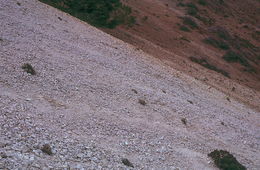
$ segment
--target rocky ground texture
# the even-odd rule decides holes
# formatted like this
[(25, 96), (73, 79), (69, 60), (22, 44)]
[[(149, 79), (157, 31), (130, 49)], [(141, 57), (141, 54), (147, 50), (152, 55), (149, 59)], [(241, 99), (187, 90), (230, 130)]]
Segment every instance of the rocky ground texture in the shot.
[[(157, 59), (70, 16), (35, 0), (0, 0), (0, 149), (0, 169), (188, 169), (217, 169), (207, 154), (216, 149), (228, 150), (244, 165), (249, 169), (260, 169), (259, 148), (259, 112), (213, 88), (167, 66)], [(35, 75), (28, 74), (21, 68), (24, 63), (30, 63), (36, 71)]]

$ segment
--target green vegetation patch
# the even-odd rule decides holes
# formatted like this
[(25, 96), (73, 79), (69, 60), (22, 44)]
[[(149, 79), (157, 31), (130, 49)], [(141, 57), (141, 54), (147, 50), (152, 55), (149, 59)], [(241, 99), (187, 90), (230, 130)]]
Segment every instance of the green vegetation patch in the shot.
[(198, 0), (198, 3), (201, 5), (206, 6), (207, 4), (206, 0)]
[(229, 73), (223, 70), (216, 67), (217, 66), (212, 65), (209, 63), (208, 62), (206, 59), (199, 59), (195, 57), (190, 57), (190, 60), (193, 62), (197, 63), (206, 68), (212, 70), (221, 74), (225, 76), (226, 77), (230, 78)]
[(213, 159), (215, 164), (219, 169), (224, 170), (246, 170), (246, 167), (239, 163), (237, 160), (233, 155), (226, 151), (222, 150), (215, 150), (207, 155)]
[(246, 67), (250, 67), (250, 65), (247, 60), (246, 58), (239, 54), (233, 51), (228, 51), (222, 58), (226, 61), (230, 63), (239, 63), (244, 66)]
[(238, 45), (239, 43), (238, 48), (244, 47), (245, 48), (254, 50), (254, 51), (258, 49), (249, 41), (245, 39), (238, 37), (236, 37), (237, 43)]
[(74, 16), (93, 25), (98, 27), (111, 28), (115, 28), (117, 25), (124, 24), (131, 26), (135, 23), (135, 17), (131, 16), (132, 11), (131, 8), (121, 3), (120, 0), (38, 0), (40, 1), (50, 5)]
[(186, 32), (190, 32), (191, 30), (187, 27), (183, 25), (182, 24), (179, 28), (181, 29), (179, 30)]
[(198, 12), (198, 10), (197, 6), (193, 3), (188, 3), (186, 4), (187, 10), (187, 14), (192, 16), (196, 16)]
[(197, 24), (192, 18), (188, 17), (183, 17), (182, 20), (183, 20), (183, 24), (188, 26), (192, 29), (198, 28), (198, 25)]
[(211, 37), (207, 38), (203, 40), (204, 42), (213, 46), (217, 48), (223, 49), (224, 50), (228, 50), (230, 48), (228, 44), (221, 40), (218, 40)]
[(34, 69), (31, 64), (27, 63), (26, 63), (22, 65), (22, 69), (26, 72), (32, 75), (36, 75), (36, 71)]

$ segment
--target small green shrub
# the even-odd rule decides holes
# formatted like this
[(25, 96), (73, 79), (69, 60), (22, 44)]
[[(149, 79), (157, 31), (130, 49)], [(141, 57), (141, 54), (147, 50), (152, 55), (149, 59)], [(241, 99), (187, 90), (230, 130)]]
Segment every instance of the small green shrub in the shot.
[(179, 28), (181, 29), (179, 30), (186, 32), (190, 32), (191, 30), (187, 27), (183, 25), (182, 24)]
[(221, 4), (224, 4), (224, 0), (219, 0), (220, 5)]
[(196, 16), (198, 12), (198, 9), (196, 5), (192, 3), (188, 3), (186, 4), (187, 10), (187, 14), (192, 16)]
[(190, 57), (190, 59), (191, 61), (199, 64), (204, 67), (219, 73), (225, 76), (226, 77), (230, 78), (229, 73), (221, 69), (220, 69), (213, 65), (209, 64), (207, 60), (205, 59), (199, 59), (195, 57)]
[(188, 17), (183, 17), (182, 20), (183, 20), (183, 24), (188, 26), (192, 29), (198, 28), (198, 25), (197, 24), (192, 18)]
[(215, 22), (216, 21), (212, 18), (206, 17), (199, 15), (194, 16), (205, 24), (208, 25), (213, 25)]
[(143, 23), (144, 22), (148, 20), (148, 16), (144, 16), (142, 19)]
[(196, 10), (198, 10), (197, 6), (193, 3), (191, 2), (192, 3), (187, 3), (186, 5), (187, 7), (192, 8)]
[(198, 3), (201, 5), (206, 6), (207, 4), (206, 0), (198, 0)]
[(236, 38), (241, 47), (243, 47), (249, 49), (253, 49), (253, 50), (257, 48), (249, 41), (245, 39), (238, 37)]
[(212, 158), (215, 164), (219, 169), (224, 170), (246, 170), (246, 167), (239, 163), (235, 157), (233, 155), (226, 151), (222, 150), (214, 150), (214, 151), (208, 154), (208, 156)]
[(109, 0), (111, 1), (103, 0), (38, 0), (40, 1), (50, 5), (61, 10), (70, 14), (97, 27), (112, 28), (116, 27), (117, 25), (124, 24), (131, 26), (135, 23), (135, 17), (131, 16), (131, 8), (121, 3), (120, 0)]
[(228, 50), (230, 48), (228, 44), (221, 40), (217, 40), (213, 38), (210, 37), (205, 39), (202, 41), (213, 46), (217, 48), (223, 49), (224, 50)]
[(222, 58), (226, 61), (230, 63), (239, 63), (244, 66), (246, 67), (250, 67), (250, 65), (247, 60), (246, 58), (239, 54), (233, 51), (228, 51)]
[(178, 6), (183, 7), (187, 6), (182, 2), (179, 2), (177, 5)]
[(187, 37), (183, 36), (179, 39), (181, 40), (185, 40), (184, 41), (190, 42), (190, 41)]
[(251, 34), (252, 38), (258, 41), (260, 40), (260, 31), (256, 31), (252, 33)]
[(22, 69), (26, 72), (32, 75), (35, 75), (36, 73), (36, 72), (32, 66), (30, 65), (32, 64), (26, 63), (22, 65)]
[(230, 40), (232, 40), (232, 37), (229, 33), (224, 27), (218, 26), (216, 27), (215, 27), (210, 31), (213, 32), (217, 37), (218, 35), (218, 38), (229, 41)]

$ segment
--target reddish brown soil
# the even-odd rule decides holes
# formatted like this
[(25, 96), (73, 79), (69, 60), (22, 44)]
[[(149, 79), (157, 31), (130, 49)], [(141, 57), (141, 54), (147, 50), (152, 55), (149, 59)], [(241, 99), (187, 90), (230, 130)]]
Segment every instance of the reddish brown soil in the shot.
[[(259, 109), (260, 86), (259, 45), (259, 23), (259, 1), (255, 0), (250, 0), (246, 1), (242, 0), (226, 0), (224, 4), (217, 3), (217, 0), (209, 1), (206, 6), (200, 5), (196, 1), (192, 1), (198, 8), (198, 14), (215, 22), (211, 23), (204, 23), (195, 17), (187, 15), (187, 7), (183, 7), (176, 5), (181, 1), (159, 0), (127, 0), (123, 2), (132, 7), (133, 13), (136, 17), (137, 23), (132, 27), (121, 26), (113, 30), (103, 30), (114, 36), (119, 38), (156, 57), (176, 69), (194, 77), (224, 92), (228, 95), (236, 98), (254, 107)], [(210, 36), (213, 37), (212, 30), (219, 28), (226, 30), (232, 37), (239, 37), (249, 41), (258, 49), (252, 55), (252, 50), (241, 48), (241, 51), (251, 55), (246, 56), (251, 66), (255, 69), (255, 73), (244, 71), (244, 66), (238, 63), (229, 63), (222, 59), (226, 51), (204, 43), (202, 40)], [(210, 70), (190, 61), (191, 56), (207, 59), (206, 60), (212, 65), (229, 73), (230, 79), (214, 71)], [(184, 16), (188, 16), (195, 20), (199, 27), (188, 32), (181, 31), (179, 27)], [(186, 0), (181, 2), (184, 3), (192, 2)], [(234, 42), (233, 38), (230, 43)]]

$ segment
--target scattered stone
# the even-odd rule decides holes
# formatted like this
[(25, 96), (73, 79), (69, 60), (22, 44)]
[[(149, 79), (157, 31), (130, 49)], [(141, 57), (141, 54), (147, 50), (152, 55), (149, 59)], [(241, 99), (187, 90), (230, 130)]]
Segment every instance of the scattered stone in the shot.
[(7, 158), (7, 157), (6, 153), (2, 152), (0, 154), (1, 159), (2, 158)]
[(141, 99), (140, 98), (138, 102), (142, 105), (146, 105), (146, 104), (145, 100)]
[(184, 125), (187, 125), (187, 121), (186, 118), (182, 118), (181, 120)]
[(193, 104), (193, 102), (189, 100), (186, 100), (191, 104)]
[(124, 165), (134, 168), (133, 164), (128, 160), (128, 159), (124, 158), (121, 160)]
[(133, 89), (132, 90), (136, 95), (138, 93), (137, 90)]
[(50, 155), (54, 154), (52, 152), (51, 146), (48, 144), (44, 144), (41, 149), (41, 151), (49, 155)]

